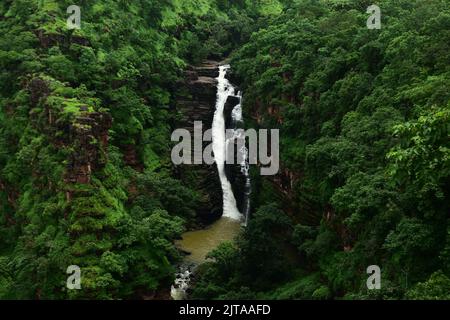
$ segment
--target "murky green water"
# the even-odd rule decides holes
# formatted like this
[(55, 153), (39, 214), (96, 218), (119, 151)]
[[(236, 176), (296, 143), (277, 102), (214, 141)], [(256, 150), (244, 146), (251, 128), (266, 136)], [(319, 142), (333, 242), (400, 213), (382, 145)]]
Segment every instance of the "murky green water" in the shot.
[(181, 249), (191, 253), (191, 255), (186, 256), (185, 261), (197, 264), (204, 262), (207, 254), (214, 249), (220, 244), (226, 241), (232, 241), (240, 231), (241, 227), (241, 223), (235, 220), (229, 218), (223, 217), (213, 224), (205, 229), (188, 232), (182, 235), (182, 240), (176, 241), (176, 245)]

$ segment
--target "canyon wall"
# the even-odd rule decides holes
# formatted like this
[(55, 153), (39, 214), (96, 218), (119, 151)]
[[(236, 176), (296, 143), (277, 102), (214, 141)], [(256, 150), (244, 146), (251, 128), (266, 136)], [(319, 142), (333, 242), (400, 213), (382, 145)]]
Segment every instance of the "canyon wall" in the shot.
[[(185, 78), (178, 83), (175, 101), (175, 111), (179, 113), (178, 119), (174, 125), (174, 129), (183, 128), (188, 130), (193, 138), (194, 121), (202, 121), (203, 125), (203, 134), (207, 129), (211, 128), (215, 110), (217, 87), (217, 78), (219, 74), (218, 66), (217, 62), (208, 61), (199, 66), (193, 67), (189, 67), (185, 73)], [(180, 179), (199, 193), (201, 197), (200, 204), (197, 213), (200, 222), (209, 223), (219, 218), (222, 214), (222, 207), (223, 201), (220, 181), (215, 164), (211, 165), (201, 164), (203, 165), (181, 165), (176, 168), (176, 173)], [(209, 142), (204, 142), (203, 147), (211, 143)]]

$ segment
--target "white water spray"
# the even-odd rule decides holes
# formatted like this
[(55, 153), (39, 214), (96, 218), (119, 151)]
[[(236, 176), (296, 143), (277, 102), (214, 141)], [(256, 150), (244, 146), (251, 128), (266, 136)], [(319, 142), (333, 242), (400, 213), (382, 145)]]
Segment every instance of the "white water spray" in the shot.
[(171, 286), (171, 297), (175, 300), (185, 300), (187, 297), (187, 291), (189, 287), (190, 281), (191, 272), (188, 267), (182, 267), (181, 269), (180, 267), (180, 272), (176, 274), (176, 278), (174, 283), (175, 284)]
[(243, 130), (237, 130), (238, 124), (243, 123), (242, 106), (242, 92), (239, 91), (237, 95), (239, 99), (239, 104), (234, 107), (231, 114), (234, 128), (235, 128), (234, 133), (232, 140), (240, 140), (244, 142), (239, 150), (237, 150), (238, 154), (238, 159), (241, 159), (240, 165), (241, 171), (245, 178), (245, 185), (244, 192), (245, 194), (242, 213), (245, 220), (243, 224), (247, 227), (250, 210), (250, 205), (251, 183), (249, 169), (249, 153), (248, 149), (245, 144), (245, 135)]
[(225, 127), (224, 108), (229, 96), (235, 95), (235, 89), (232, 85), (226, 78), (227, 70), (231, 67), (228, 65), (224, 65), (219, 68), (220, 73), (218, 79), (216, 109), (212, 125), (212, 137), (214, 157), (217, 166), (223, 192), (223, 216), (236, 220), (242, 220), (243, 216), (239, 211), (237, 207), (236, 200), (233, 193), (232, 187), (226, 176), (225, 170), (226, 150), (226, 140)]

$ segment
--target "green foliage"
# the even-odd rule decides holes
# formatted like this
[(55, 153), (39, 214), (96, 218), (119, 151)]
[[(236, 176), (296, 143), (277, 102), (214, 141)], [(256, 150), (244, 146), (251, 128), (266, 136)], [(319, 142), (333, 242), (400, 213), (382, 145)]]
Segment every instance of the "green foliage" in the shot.
[[(140, 298), (170, 287), (179, 255), (173, 244), (183, 231), (186, 219), (194, 219), (197, 197), (195, 193), (172, 177), (170, 158), (171, 88), (180, 76), (187, 54), (178, 48), (176, 35), (163, 27), (164, 13), (172, 8), (170, 2), (152, 1), (131, 2), (106, 0), (82, 4), (82, 30), (68, 31), (66, 25), (68, 1), (42, 1), (20, 0), (0, 4), (0, 80), (0, 280), (0, 298), (43, 299), (97, 299)], [(66, 290), (66, 270), (69, 265), (80, 265), (82, 272), (82, 290)], [(172, 27), (184, 27), (187, 22), (184, 18)], [(112, 116), (112, 128), (108, 122), (108, 115)], [(209, 9), (197, 16), (203, 16)]]
[[(41, 299), (115, 299), (148, 297), (169, 289), (180, 256), (173, 243), (195, 218), (200, 199), (193, 186), (185, 186), (177, 179), (170, 160), (170, 131), (176, 116), (171, 111), (173, 93), (186, 65), (208, 59), (222, 60), (231, 56), (234, 80), (242, 83), (245, 119), (255, 118), (260, 128), (281, 129), (281, 173), (279, 177), (260, 177), (252, 170), (254, 215), (236, 243), (225, 243), (211, 253), (208, 262), (200, 266), (192, 297), (202, 299), (399, 299), (449, 299), (450, 245), (449, 221), (450, 159), (450, 110), (449, 9), (447, 0), (382, 0), (382, 30), (367, 30), (367, 1), (327, 0), (265, 0), (83, 1), (82, 30), (66, 30), (68, 1), (14, 0), (0, 3), (0, 230), (0, 298)], [(374, 263), (382, 267), (382, 290), (370, 293), (365, 286), (366, 268)], [(66, 290), (67, 266), (75, 264), (82, 268), (83, 290)]]
[(193, 296), (197, 298), (242, 299), (254, 299), (257, 292), (274, 288), (278, 284), (289, 276), (289, 268), (292, 264), (290, 260), (285, 257), (286, 250), (283, 237), (290, 233), (289, 228), (289, 220), (283, 212), (275, 205), (268, 205), (261, 208), (255, 213), (241, 237), (237, 242), (237, 248), (230, 244), (224, 244), (208, 255), (214, 262), (207, 262), (200, 273), (198, 282), (194, 288)]
[(388, 156), (392, 163), (391, 175), (397, 178), (400, 182), (409, 181), (418, 188), (421, 187), (424, 189), (415, 190), (421, 193), (427, 193), (434, 192), (436, 197), (440, 198), (444, 197), (444, 189), (450, 175), (450, 143), (449, 139), (450, 133), (450, 104), (442, 108), (432, 108), (426, 111), (416, 120), (396, 126), (394, 132), (401, 140), (398, 146), (391, 151)]
[[(229, 277), (227, 290), (238, 292), (241, 283), (258, 297), (273, 292), (272, 298), (418, 299), (435, 297), (444, 300), (449, 261), (448, 241), (449, 183), (449, 67), (448, 42), (449, 9), (446, 1), (385, 1), (378, 4), (382, 9), (382, 29), (369, 31), (366, 27), (368, 1), (306, 1), (285, 2), (283, 11), (263, 19), (265, 26), (256, 30), (243, 46), (231, 55), (235, 78), (240, 80), (245, 97), (244, 108), (246, 118), (257, 117), (260, 128), (280, 128), (281, 178), (255, 178), (253, 204), (257, 211), (245, 234), (252, 242), (238, 242), (239, 261), (252, 264), (254, 268), (246, 270), (244, 265)], [(275, 220), (261, 219), (260, 211), (275, 200), (290, 219), (282, 236), (273, 226)], [(382, 290), (370, 293), (365, 286), (367, 265), (379, 265), (382, 270)], [(292, 255), (286, 252), (292, 245), (297, 249), (293, 263), (300, 276), (294, 276), (294, 271), (276, 279), (266, 273), (284, 275), (286, 259)], [(282, 263), (278, 265), (259, 248), (259, 243), (264, 243)], [(265, 274), (279, 288), (274, 290), (255, 277), (259, 273)], [(266, 242), (267, 237), (274, 242), (280, 240), (284, 251)], [(259, 269), (260, 257), (265, 257), (268, 261)], [(217, 284), (215, 279), (200, 285)], [(223, 297), (223, 292), (217, 292), (216, 297)]]
[(406, 295), (408, 299), (423, 300), (450, 300), (450, 280), (441, 270), (432, 274), (429, 279), (425, 282), (418, 283), (414, 288), (408, 291)]
[(321, 299), (325, 297), (330, 294), (326, 292), (329, 290), (324, 286), (320, 286), (320, 276), (315, 273), (306, 276), (304, 275), (299, 276), (297, 280), (288, 283), (281, 286), (268, 296), (269, 298), (279, 300), (307, 299)]

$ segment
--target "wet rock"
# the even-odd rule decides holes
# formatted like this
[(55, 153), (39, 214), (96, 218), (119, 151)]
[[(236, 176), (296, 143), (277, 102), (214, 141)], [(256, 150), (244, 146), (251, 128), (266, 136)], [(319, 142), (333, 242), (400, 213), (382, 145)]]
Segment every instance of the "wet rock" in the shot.
[(241, 80), (233, 69), (230, 69), (227, 73), (227, 77), (229, 81), (233, 84), (241, 84), (242, 82)]
[[(185, 79), (179, 83), (176, 93), (175, 106), (175, 110), (180, 114), (179, 118), (174, 125), (174, 129), (183, 128), (188, 130), (193, 137), (194, 121), (202, 121), (203, 125), (203, 133), (212, 127), (215, 109), (217, 90), (217, 81), (215, 78), (219, 76), (218, 62), (207, 61), (200, 66), (193, 66), (188, 69), (185, 74)], [(176, 173), (181, 180), (195, 190), (200, 194), (200, 204), (197, 210), (197, 214), (200, 223), (209, 224), (221, 217), (223, 204), (221, 185), (215, 164), (211, 165), (201, 164), (203, 165), (181, 165), (176, 168)], [(205, 147), (212, 142), (204, 142), (202, 147)]]
[[(241, 213), (245, 212), (246, 194), (245, 196), (246, 188), (246, 179), (245, 175), (242, 171), (241, 165), (238, 158), (238, 142), (239, 141), (235, 140), (228, 144), (226, 148), (234, 148), (234, 162), (231, 164), (225, 163), (225, 173), (232, 187), (233, 192), (235, 197), (238, 209)], [(236, 96), (229, 96), (227, 101), (224, 107), (224, 111), (225, 125), (226, 129), (243, 129), (243, 122), (241, 121), (237, 122), (233, 120), (232, 115), (233, 110), (240, 102), (240, 98)]]
[(226, 128), (233, 128), (232, 116), (232, 112), (236, 105), (237, 106), (238, 105), (240, 101), (238, 97), (234, 96), (229, 96), (226, 103), (225, 102), (224, 111), (225, 124)]
[(232, 187), (238, 209), (241, 213), (245, 212), (245, 206), (246, 178), (241, 169), (241, 166), (235, 162), (235, 164), (225, 164), (225, 172), (228, 179)]

